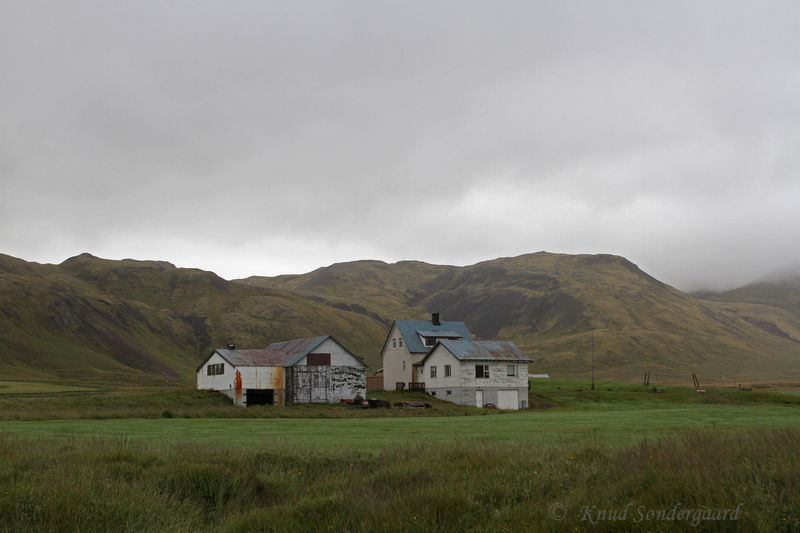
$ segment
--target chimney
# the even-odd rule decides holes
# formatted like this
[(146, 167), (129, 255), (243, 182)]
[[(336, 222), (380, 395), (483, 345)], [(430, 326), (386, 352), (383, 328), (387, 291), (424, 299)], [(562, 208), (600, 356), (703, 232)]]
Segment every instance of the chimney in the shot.
[(432, 317), (431, 320), (433, 325), (437, 326), (441, 325), (440, 319), (440, 315), (437, 311), (436, 313), (432, 313)]
[(233, 343), (229, 343), (227, 346), (229, 350), (234, 350), (236, 349), (236, 345)]

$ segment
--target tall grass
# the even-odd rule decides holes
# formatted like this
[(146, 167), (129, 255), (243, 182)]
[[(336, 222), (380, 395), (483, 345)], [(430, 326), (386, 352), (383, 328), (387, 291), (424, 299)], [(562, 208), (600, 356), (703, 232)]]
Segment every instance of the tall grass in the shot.
[[(26, 438), (0, 434), (0, 530), (13, 531), (461, 531), (668, 531), (691, 528), (688, 521), (636, 520), (635, 509), (656, 510), (682, 505), (681, 509), (741, 509), (738, 521), (698, 521), (698, 531), (790, 531), (800, 529), (800, 431), (794, 428), (740, 432), (695, 431), (623, 448), (607, 448), (588, 430), (579, 442), (541, 447), (519, 444), (460, 443), (447, 446), (403, 445), (372, 452), (337, 448), (333, 442), (324, 452), (283, 447), (249, 449), (108, 439)], [(586, 522), (584, 508), (601, 510), (620, 509), (632, 505), (626, 520)], [(553, 504), (561, 504), (566, 514), (559, 521), (552, 516)]]

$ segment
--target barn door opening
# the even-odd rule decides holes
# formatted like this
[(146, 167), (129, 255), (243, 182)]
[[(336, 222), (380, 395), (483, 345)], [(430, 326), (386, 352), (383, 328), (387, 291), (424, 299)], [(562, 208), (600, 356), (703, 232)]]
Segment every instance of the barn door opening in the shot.
[(270, 389), (247, 389), (247, 406), (256, 405), (274, 405), (274, 390)]

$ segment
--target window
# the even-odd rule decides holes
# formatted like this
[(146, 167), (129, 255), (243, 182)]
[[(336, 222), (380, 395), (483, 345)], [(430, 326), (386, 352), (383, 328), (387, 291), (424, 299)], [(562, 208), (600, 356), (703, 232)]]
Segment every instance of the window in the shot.
[(220, 375), (224, 374), (224, 363), (220, 363), (218, 364), (211, 364), (207, 365), (207, 375), (210, 376), (216, 375)]
[(451, 390), (447, 390), (446, 393), (447, 397), (448, 396), (452, 395), (452, 391)]
[(392, 339), (392, 348), (396, 348), (397, 347), (396, 340), (397, 339)]
[(516, 376), (517, 374), (517, 366), (513, 364), (508, 364), (507, 367), (507, 376)]
[(475, 366), (476, 378), (489, 378), (489, 365), (485, 364), (479, 364)]
[(431, 347), (435, 345), (437, 340), (436, 337), (425, 337), (423, 338), (424, 342), (425, 347)]
[(407, 361), (403, 360), (402, 365), (402, 370), (405, 371), (406, 369), (406, 362)]
[(327, 353), (326, 354), (320, 353), (309, 353), (307, 357), (307, 366), (331, 366), (331, 354)]
[(435, 366), (431, 366), (430, 369), (430, 377), (432, 378), (436, 378), (437, 376), (437, 367)]
[(436, 396), (436, 391), (432, 391), (429, 393), (433, 396)]
[(451, 375), (451, 365), (444, 365), (444, 376), (446, 377), (450, 377)]
[(398, 345), (401, 349), (403, 346), (403, 341), (402, 337), (400, 338), (398, 338)]

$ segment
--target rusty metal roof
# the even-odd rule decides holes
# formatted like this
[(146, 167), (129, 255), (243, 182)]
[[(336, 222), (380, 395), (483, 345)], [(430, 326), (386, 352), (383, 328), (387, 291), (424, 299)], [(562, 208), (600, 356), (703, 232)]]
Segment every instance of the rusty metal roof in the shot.
[(350, 352), (329, 335), (318, 337), (279, 342), (274, 343), (263, 349), (218, 349), (214, 351), (234, 366), (280, 366), (289, 367), (294, 365), (309, 353), (329, 338), (341, 346), (356, 359), (366, 366), (362, 359)]
[(455, 357), (460, 360), (499, 361), (528, 362), (532, 362), (532, 360), (523, 354), (513, 342), (507, 341), (471, 341), (443, 339), (438, 342)]
[(268, 349), (218, 349), (214, 351), (222, 357), (232, 365), (237, 367), (244, 366), (289, 366), (288, 364), (291, 360), (290, 356), (283, 352), (266, 348)]

